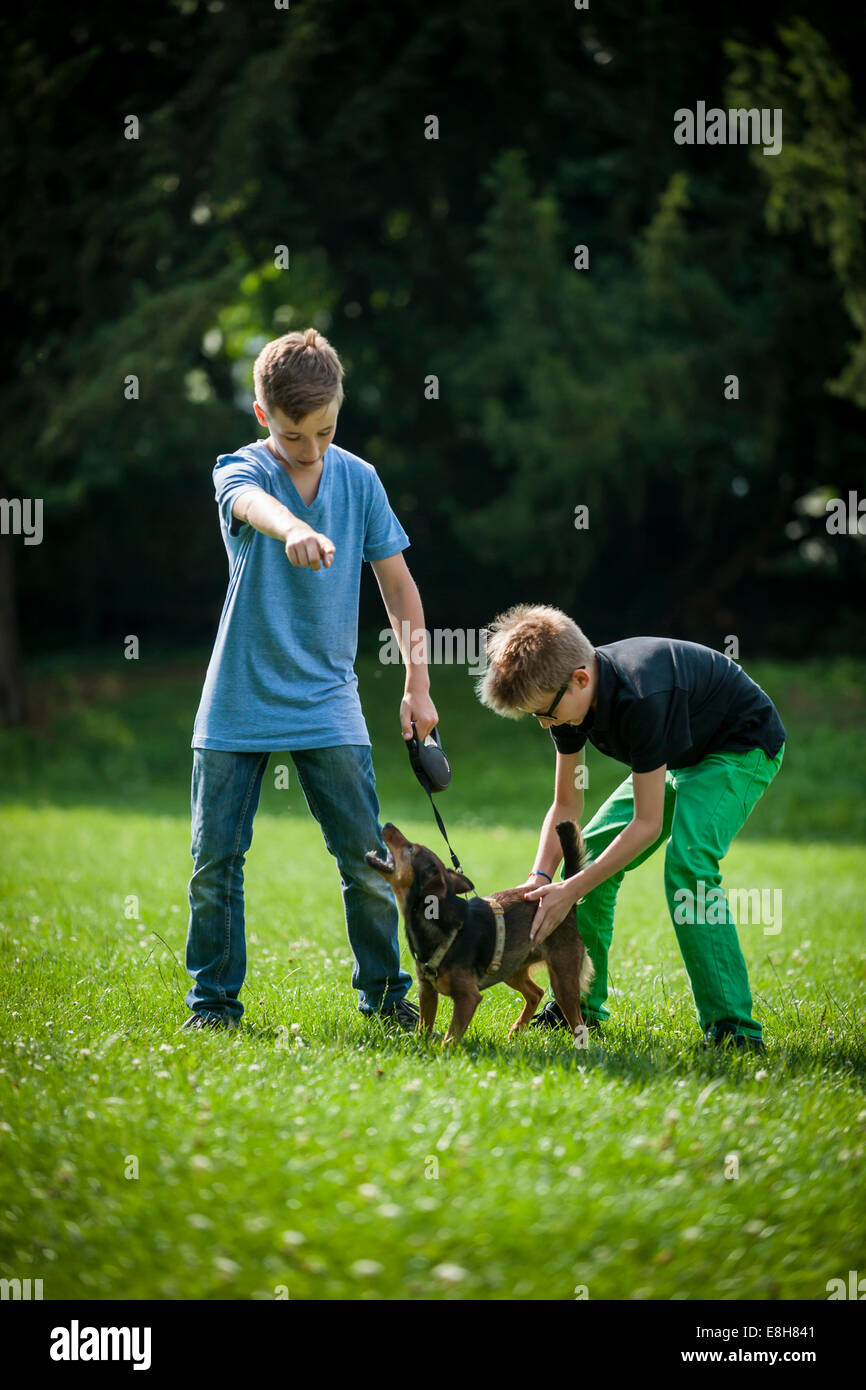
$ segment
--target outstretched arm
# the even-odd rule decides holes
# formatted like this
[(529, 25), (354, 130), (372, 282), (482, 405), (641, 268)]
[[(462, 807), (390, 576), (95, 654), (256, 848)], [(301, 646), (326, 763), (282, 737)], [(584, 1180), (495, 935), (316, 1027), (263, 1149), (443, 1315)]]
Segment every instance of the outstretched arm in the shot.
[(287, 558), (292, 565), (319, 570), (320, 564), (329, 569), (335, 554), (335, 547), (328, 537), (315, 531), (276, 499), (262, 489), (254, 488), (239, 493), (232, 503), (232, 515), (262, 533), (283, 542)]

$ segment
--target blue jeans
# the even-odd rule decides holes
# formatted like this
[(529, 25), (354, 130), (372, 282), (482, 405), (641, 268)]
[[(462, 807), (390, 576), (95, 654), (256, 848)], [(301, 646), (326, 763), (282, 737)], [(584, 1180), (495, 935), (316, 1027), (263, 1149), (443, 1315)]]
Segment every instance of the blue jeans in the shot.
[[(246, 967), (243, 886), (243, 866), (252, 838), (252, 827), (269, 752), (229, 752), (195, 748), (191, 790), (193, 874), (189, 886), (190, 917), (186, 947), (186, 969), (194, 981), (185, 1002), (194, 1011), (226, 1021), (239, 1019), (244, 1010), (239, 997)], [(372, 849), (385, 856), (370, 747), (353, 745), (291, 752), (306, 803), (321, 827), (325, 844), (339, 867), (348, 937), (354, 960), (351, 985), (358, 991), (361, 1013), (389, 1012), (409, 990), (412, 977), (400, 967), (397, 908), (391, 889), (378, 873), (365, 864), (364, 854)]]

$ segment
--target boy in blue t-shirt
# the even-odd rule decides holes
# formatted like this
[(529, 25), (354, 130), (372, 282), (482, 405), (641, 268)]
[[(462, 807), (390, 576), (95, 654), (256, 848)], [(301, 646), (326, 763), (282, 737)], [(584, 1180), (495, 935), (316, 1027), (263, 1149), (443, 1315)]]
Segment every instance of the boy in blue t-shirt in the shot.
[(405, 999), (412, 978), (400, 967), (397, 908), (390, 887), (366, 864), (365, 853), (375, 846), (384, 855), (370, 744), (353, 669), (357, 646), (359, 585), (362, 562), (371, 562), (406, 664), (406, 683), (399, 711), (403, 736), (409, 738), (413, 719), (422, 739), (438, 721), (425, 661), (414, 661), (401, 635), (426, 629), (420, 596), (401, 553), (409, 544), (373, 466), (331, 442), (342, 400), (342, 366), (333, 347), (313, 328), (268, 342), (254, 363), (255, 415), (270, 436), (217, 459), (214, 478), (221, 530), (229, 561), (229, 585), (192, 735), (192, 874), (186, 967), (194, 982), (185, 1000), (193, 1014), (183, 1027), (235, 1026), (244, 1010), (238, 998), (246, 968), (242, 870), (270, 751), (289, 750), (306, 800), (339, 867), (349, 941), (354, 957), (353, 981), (362, 1014), (386, 1013), (408, 1032), (417, 1026), (419, 1011)]

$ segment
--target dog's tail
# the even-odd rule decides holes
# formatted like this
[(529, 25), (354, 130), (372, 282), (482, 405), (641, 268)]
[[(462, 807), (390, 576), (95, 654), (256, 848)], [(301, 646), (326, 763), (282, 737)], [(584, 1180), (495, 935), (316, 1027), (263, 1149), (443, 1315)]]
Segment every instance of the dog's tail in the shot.
[(563, 851), (564, 867), (564, 877), (571, 877), (584, 867), (585, 857), (585, 848), (583, 838), (578, 826), (574, 822), (568, 821), (557, 822), (556, 828)]
[[(557, 824), (556, 828), (563, 851), (564, 861), (563, 872), (565, 877), (571, 877), (584, 867), (585, 859), (585, 845), (580, 830), (573, 822), (565, 821)], [(586, 992), (595, 974), (595, 969), (588, 952), (584, 950), (580, 970), (580, 987), (582, 994)]]

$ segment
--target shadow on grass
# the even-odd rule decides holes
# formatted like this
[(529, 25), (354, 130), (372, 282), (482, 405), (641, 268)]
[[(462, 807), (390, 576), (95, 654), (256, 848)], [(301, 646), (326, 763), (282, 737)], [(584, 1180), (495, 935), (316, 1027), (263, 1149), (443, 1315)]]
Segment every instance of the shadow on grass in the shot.
[[(768, 1041), (767, 1054), (705, 1048), (699, 1033), (655, 1039), (636, 1029), (606, 1026), (604, 1041), (591, 1041), (586, 1048), (577, 1048), (554, 1033), (526, 1035), (511, 1043), (480, 1036), (471, 1026), (462, 1042), (444, 1047), (440, 1036), (432, 1041), (401, 1031), (376, 1017), (349, 1021), (337, 1018), (322, 1022), (314, 1031), (302, 1029), (303, 1055), (313, 1061), (321, 1060), (321, 1049), (364, 1054), (379, 1059), (415, 1062), (422, 1069), (494, 1068), (519, 1080), (521, 1073), (539, 1077), (552, 1071), (577, 1079), (591, 1073), (639, 1086), (655, 1084), (664, 1076), (675, 1079), (696, 1075), (709, 1081), (725, 1077), (735, 1084), (769, 1084), (794, 1076), (824, 1072), (866, 1081), (866, 1048), (855, 1028), (843, 1036), (825, 1035), (809, 1040)], [(293, 1038), (285, 1024), (248, 1021), (237, 1034), (216, 1034), (235, 1046), (273, 1045), (275, 1051), (294, 1053)]]

